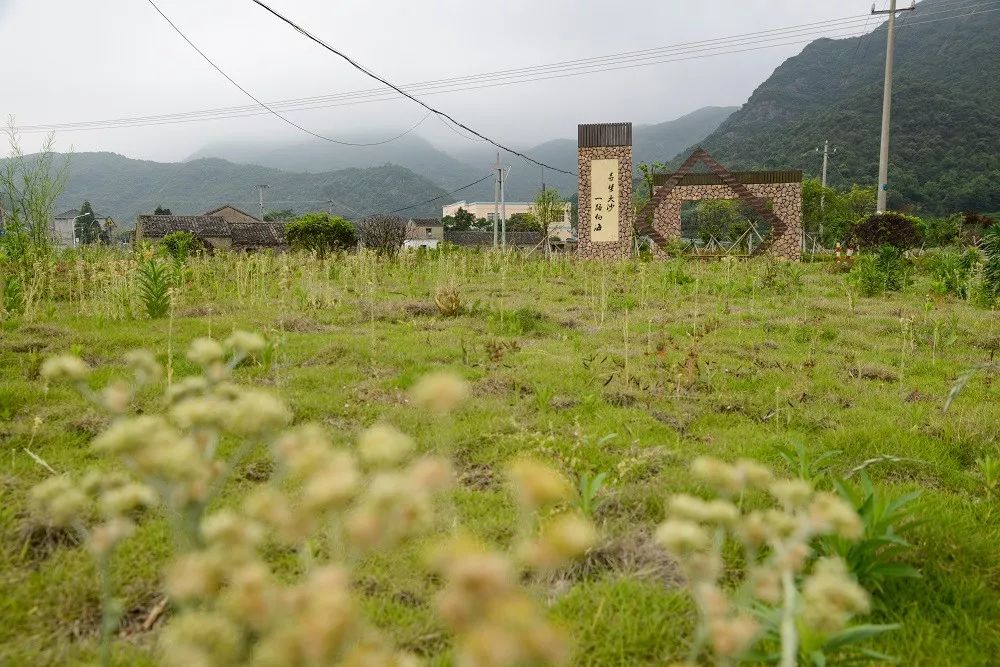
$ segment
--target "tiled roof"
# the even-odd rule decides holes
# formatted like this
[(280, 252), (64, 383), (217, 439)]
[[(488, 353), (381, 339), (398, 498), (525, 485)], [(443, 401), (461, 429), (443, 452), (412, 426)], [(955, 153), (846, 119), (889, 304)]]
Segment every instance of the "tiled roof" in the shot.
[(256, 223), (229, 223), (233, 248), (277, 247), (285, 245), (285, 224), (280, 222), (258, 222)]
[(442, 226), (443, 222), (439, 219), (410, 219), (414, 226), (419, 227), (429, 227)]
[[(493, 231), (453, 231), (445, 230), (444, 241), (461, 246), (493, 246)], [(542, 235), (537, 232), (508, 232), (506, 242), (509, 247), (533, 247), (542, 241)]]
[(187, 231), (203, 239), (207, 237), (224, 238), (230, 236), (229, 226), (223, 218), (215, 216), (156, 215), (140, 215), (136, 217), (137, 225), (141, 225), (144, 235), (150, 237), (162, 237), (169, 233), (179, 231)]
[(53, 217), (56, 219), (61, 219), (74, 218), (79, 215), (79, 209), (72, 209), (60, 214)]
[(247, 217), (251, 218), (255, 220), (260, 220), (258, 217), (248, 213), (236, 207), (229, 204), (225, 204), (207, 212), (203, 215), (212, 216), (217, 214), (221, 211), (228, 208), (233, 210)]

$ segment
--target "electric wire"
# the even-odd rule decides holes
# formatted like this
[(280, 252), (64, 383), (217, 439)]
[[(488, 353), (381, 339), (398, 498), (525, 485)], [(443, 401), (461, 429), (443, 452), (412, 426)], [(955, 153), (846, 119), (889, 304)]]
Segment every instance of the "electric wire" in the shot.
[(450, 121), (459, 127), (487, 141), (497, 147), (521, 158), (538, 165), (547, 167), (555, 171), (568, 175), (573, 175), (573, 172), (548, 165), (518, 151), (503, 145), (468, 126), (458, 121), (450, 115), (431, 106), (400, 88), (386, 79), (372, 72), (341, 51), (331, 46), (267, 5), (259, 0), (250, 0), (282, 21), (307, 38), (343, 59), (361, 72), (391, 88), (416, 103), (430, 111)]
[[(198, 121), (247, 117), (274, 113), (270, 110), (260, 111), (253, 106), (240, 106), (162, 115), (45, 125), (21, 126), (16, 129), (20, 132), (76, 131), (94, 129), (117, 129), (127, 127), (140, 127)], [(422, 94), (428, 95), (457, 92), (576, 76), (588, 74), (725, 55), (808, 42), (811, 40), (772, 43), (760, 47), (736, 50), (727, 50), (690, 57), (642, 62), (576, 72), (572, 71), (546, 76), (488, 83), (481, 85), (453, 87), (441, 90), (430, 90)], [(360, 91), (269, 103), (272, 108), (286, 107), (286, 111), (307, 111), (398, 99), (392, 92), (382, 89), (369, 89)], [(997, 11), (997, 9), (986, 9), (935, 19), (905, 22), (899, 28)], [(428, 82), (409, 86), (413, 91), (429, 85), (441, 87), (455, 82), (495, 75), (484, 74), (473, 77), (461, 77), (438, 80), (445, 83)], [(995, 0), (934, 12), (923, 16), (1000, 4)], [(306, 100), (328, 101), (351, 100), (346, 102), (300, 106)], [(525, 72), (524, 76), (540, 68), (552, 67), (547, 65), (506, 72)], [(864, 42), (860, 40), (853, 59), (857, 68), (856, 56)], [(391, 141), (404, 135), (398, 135), (383, 142), (373, 142), (377, 145)], [(862, 40), (870, 36), (866, 25)], [(835, 37), (850, 37), (855, 35), (838, 35)], [(515, 75), (500, 73), (503, 77)]]
[(170, 26), (176, 32), (207, 62), (220, 74), (248, 97), (270, 113), (289, 125), (316, 138), (339, 145), (361, 147), (382, 145), (400, 138), (413, 131), (426, 120), (429, 114), (404, 133), (383, 141), (367, 143), (361, 143), (337, 140), (315, 132), (287, 118), (255, 96), (226, 73), (193, 42), (185, 34), (159, 7), (154, 0), (147, 0), (156, 11)]
[(425, 205), (448, 196), (455, 194), (461, 191), (474, 186), (486, 180), (495, 176), (495, 174), (491, 173), (473, 182), (451, 191), (425, 201), (415, 203), (389, 212), (390, 215), (412, 209), (420, 206)]

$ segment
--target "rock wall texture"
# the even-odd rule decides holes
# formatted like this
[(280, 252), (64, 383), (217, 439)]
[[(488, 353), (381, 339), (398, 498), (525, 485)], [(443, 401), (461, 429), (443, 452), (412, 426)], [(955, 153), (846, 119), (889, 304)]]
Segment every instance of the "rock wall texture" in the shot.
[[(746, 184), (746, 188), (755, 196), (772, 202), (774, 214), (786, 225), (784, 232), (774, 236), (768, 249), (769, 254), (798, 262), (801, 258), (802, 231), (802, 191), (800, 182), (786, 183)], [(727, 185), (723, 184), (707, 185), (677, 185), (654, 211), (653, 228), (667, 239), (679, 239), (681, 235), (681, 209), (684, 201), (698, 201), (704, 199), (739, 199), (738, 195)]]
[[(604, 146), (602, 147), (580, 147), (578, 155), (579, 177), (578, 200), (578, 257), (585, 259), (625, 259), (633, 256), (634, 220), (634, 213), (632, 205), (632, 176), (633, 162), (631, 146)], [(591, 225), (591, 203), (590, 162), (599, 159), (617, 159), (619, 163), (619, 233), (617, 242), (594, 243), (590, 241)]]

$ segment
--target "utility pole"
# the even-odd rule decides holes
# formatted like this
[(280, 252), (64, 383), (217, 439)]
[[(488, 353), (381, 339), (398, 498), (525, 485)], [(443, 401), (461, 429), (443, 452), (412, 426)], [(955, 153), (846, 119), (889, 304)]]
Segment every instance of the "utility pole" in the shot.
[(498, 227), (500, 215), (500, 194), (501, 190), (500, 185), (502, 178), (502, 167), (500, 161), (500, 155), (498, 150), (496, 162), (493, 166), (497, 173), (495, 184), (495, 206), (493, 222), (493, 247), (497, 248), (499, 243), (498, 232)]
[(888, 24), (882, 118), (877, 206), (877, 213), (883, 213), (886, 209), (888, 186), (889, 139), (891, 120), (891, 103), (895, 40), (895, 31), (896, 15), (898, 11), (911, 11), (915, 9), (915, 3), (908, 8), (897, 10), (896, 0), (890, 0), (889, 10), (878, 11), (872, 6), (872, 15), (888, 14)]
[[(835, 154), (837, 150), (835, 147), (831, 153), (829, 149), (829, 140), (824, 141), (821, 182), (822, 186), (821, 195), (821, 213), (819, 233), (821, 243), (823, 236), (823, 223), (825, 219), (825, 190), (827, 186), (828, 161), (831, 154)], [(817, 147), (816, 152), (820, 151)]]
[(269, 188), (269, 185), (265, 184), (259, 184), (254, 187), (258, 190), (259, 197), (260, 219), (262, 222), (264, 218), (264, 203), (263, 194), (264, 190)]
[(506, 247), (506, 220), (505, 197), (505, 179), (510, 169), (509, 165), (505, 171), (502, 167), (500, 173), (500, 209), (501, 231), (501, 246), (504, 250)]

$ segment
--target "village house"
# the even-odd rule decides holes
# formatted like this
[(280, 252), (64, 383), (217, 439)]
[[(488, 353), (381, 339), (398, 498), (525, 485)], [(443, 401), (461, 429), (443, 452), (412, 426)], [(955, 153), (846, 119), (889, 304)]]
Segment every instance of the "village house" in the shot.
[[(76, 235), (76, 223), (80, 215), (79, 209), (72, 209), (54, 216), (51, 223), (50, 234), (52, 241), (55, 246), (64, 248), (69, 247), (75, 247), (78, 242)], [(95, 213), (95, 220), (102, 230), (106, 229), (110, 218), (106, 216), (102, 216)]]
[(444, 228), (441, 220), (433, 219), (409, 219), (407, 226), (407, 234), (404, 243), (404, 248), (435, 248), (445, 239), (444, 232)]
[(286, 247), (284, 222), (264, 222), (231, 205), (224, 205), (203, 215), (139, 215), (136, 220), (135, 237), (136, 242), (143, 240), (153, 243), (159, 242), (168, 234), (180, 231), (189, 232), (200, 240), (208, 249), (254, 251), (266, 249), (282, 249)]

